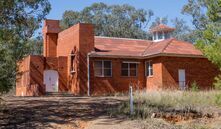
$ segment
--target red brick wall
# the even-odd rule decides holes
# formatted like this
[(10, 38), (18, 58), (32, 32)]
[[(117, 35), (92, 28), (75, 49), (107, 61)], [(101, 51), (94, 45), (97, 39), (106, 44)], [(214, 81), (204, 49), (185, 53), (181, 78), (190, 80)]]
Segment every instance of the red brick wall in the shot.
[(178, 83), (178, 70), (181, 69), (185, 69), (186, 79), (186, 84), (190, 87), (191, 83), (192, 84), (195, 80), (199, 86), (200, 89), (211, 89), (214, 79), (214, 77), (218, 75), (219, 74), (219, 70), (210, 62), (205, 58), (175, 57), (155, 57), (157, 58), (152, 58), (145, 61), (152, 61), (153, 65), (153, 76), (151, 77), (146, 77), (146, 86), (148, 90), (152, 90), (171, 89), (177, 89), (179, 88)]
[(46, 38), (46, 43), (45, 41), (46, 46), (45, 44), (46, 48), (44, 49), (46, 49), (46, 53), (45, 57), (56, 57), (57, 55), (57, 42), (58, 34), (48, 33), (50, 34), (47, 34), (45, 38)]
[(58, 68), (58, 58), (56, 57), (45, 57), (45, 65), (44, 63), (45, 67), (45, 70), (57, 70)]
[[(97, 95), (113, 93), (120, 92), (128, 92), (130, 83), (131, 83), (135, 90), (136, 89), (141, 89), (145, 88), (144, 66), (144, 62), (139, 60), (124, 59), (120, 59), (102, 58), (90, 58), (90, 67), (91, 71), (90, 76), (90, 91), (92, 95)], [(96, 60), (111, 60), (112, 62), (112, 77), (97, 77), (94, 75), (93, 62)], [(124, 61), (133, 61), (140, 62), (138, 65), (138, 73), (137, 77), (125, 77), (121, 76), (121, 63)]]
[(26, 88), (30, 81), (29, 75), (29, 71), (30, 63), (29, 65), (30, 60), (30, 56), (25, 57), (23, 60), (22, 60), (17, 63), (18, 73), (17, 71), (16, 78), (16, 96), (19, 96), (26, 95)]
[(44, 64), (45, 60), (43, 56), (30, 56), (30, 70), (29, 68), (30, 72), (29, 74), (30, 78), (30, 86), (28, 87), (30, 94), (29, 92), (29, 96), (38, 95), (43, 95), (45, 91), (45, 87), (43, 83), (43, 78)]
[[(144, 77), (146, 78), (146, 89), (149, 90), (157, 90), (161, 89), (163, 84), (162, 75), (162, 66), (161, 57), (155, 57), (157, 58), (146, 59), (145, 62), (150, 61), (151, 61), (151, 62), (153, 65), (153, 76), (148, 76)], [(146, 68), (145, 69), (146, 71)]]
[[(75, 72), (77, 73), (71, 74), (70, 71), (70, 55), (72, 51), (72, 50), (76, 50), (76, 58), (78, 57), (79, 45), (79, 24), (77, 24), (63, 31), (58, 34), (57, 52), (57, 56), (66, 56), (67, 58), (67, 66), (66, 71), (67, 75), (67, 86), (71, 92), (72, 91), (73, 93), (77, 93), (80, 91), (77, 89), (78, 88), (73, 86), (79, 86), (79, 82), (77, 81), (78, 75), (78, 71)], [(78, 67), (79, 61), (76, 65), (76, 67)]]
[(18, 67), (19, 71), (19, 74), (17, 74), (16, 89), (16, 96), (35, 96), (44, 95), (45, 93), (45, 86), (43, 83), (43, 78), (44, 70), (54, 70), (58, 71), (59, 77), (59, 91), (63, 92), (65, 91), (69, 91), (67, 83), (67, 57), (48, 57), (44, 58), (43, 56), (29, 56), (27, 57), (19, 63)]
[(57, 56), (68, 56), (70, 55), (72, 50), (76, 47), (78, 52), (79, 48), (79, 24), (78, 24), (76, 25), (75, 25), (59, 33), (58, 35), (57, 52)]
[(68, 91), (70, 91), (70, 88), (68, 86), (68, 73), (67, 75), (68, 68), (67, 61), (67, 57), (60, 57), (62, 56), (58, 57), (58, 68), (57, 68), (59, 76), (59, 91), (63, 92)]
[(80, 33), (79, 48), (78, 59), (79, 63), (78, 66), (78, 70), (77, 68), (79, 75), (78, 81), (80, 82), (79, 89), (80, 90), (79, 94), (83, 94), (83, 95), (87, 94), (88, 89), (87, 85), (88, 79), (87, 68), (88, 70), (87, 63), (87, 54), (92, 51), (94, 50), (94, 32), (93, 25), (89, 24), (79, 24), (80, 28), (79, 35)]
[[(70, 90), (71, 88), (72, 93), (77, 94), (86, 94), (87, 92), (87, 53), (91, 52), (94, 48), (94, 36), (93, 25), (89, 24), (77, 24), (63, 31), (58, 34), (57, 54), (57, 56), (67, 56), (67, 66), (68, 86)], [(77, 69), (75, 73), (71, 74), (70, 71), (70, 64), (71, 66), (70, 59), (70, 55), (73, 50), (75, 50), (76, 57), (74, 62), (76, 63), (75, 65)]]
[(45, 87), (43, 83), (43, 79), (44, 61), (44, 57), (40, 56), (29, 56), (22, 60), (21, 63), (18, 65), (19, 73), (17, 73), (16, 93), (16, 96), (36, 96), (43, 95)]
[(43, 55), (46, 57), (56, 57), (57, 55), (57, 45), (58, 33), (60, 32), (59, 21), (60, 20), (45, 20), (43, 28), (43, 47), (44, 45)]
[(199, 86), (200, 89), (211, 89), (214, 79), (214, 77), (218, 75), (220, 73), (219, 72), (218, 68), (213, 65), (212, 63), (205, 58), (195, 58), (175, 57), (162, 57), (161, 59), (163, 63), (163, 84), (164, 88), (168, 88), (168, 87), (177, 89), (178, 87), (177, 83), (178, 81), (178, 69), (185, 69), (186, 79), (186, 83), (189, 87), (195, 80)]

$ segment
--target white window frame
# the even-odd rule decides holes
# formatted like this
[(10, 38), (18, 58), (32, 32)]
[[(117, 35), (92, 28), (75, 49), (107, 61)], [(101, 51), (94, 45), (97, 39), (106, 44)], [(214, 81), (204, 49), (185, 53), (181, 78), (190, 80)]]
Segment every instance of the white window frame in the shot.
[[(127, 61), (123, 61), (121, 64), (121, 76), (124, 77), (137, 77), (138, 75), (138, 64), (141, 62), (133, 62)], [(136, 75), (135, 76), (131, 76), (130, 73), (130, 64), (136, 64)], [(127, 64), (128, 68), (127, 70), (128, 74), (127, 76), (122, 75), (122, 65), (123, 63)]]
[[(145, 76), (150, 77), (152, 77), (154, 73), (153, 72), (153, 64), (151, 60), (150, 61), (146, 61), (145, 64)], [(152, 64), (152, 68), (150, 66), (151, 62)], [(151, 72), (151, 68), (152, 70), (152, 76), (151, 74), (150, 70)], [(148, 67), (147, 68), (147, 66), (148, 66)]]
[[(95, 60), (94, 63), (97, 61), (101, 61), (102, 63), (101, 69), (102, 71), (101, 76), (95, 74), (95, 71), (94, 73), (95, 77), (112, 77), (112, 61), (110, 60)], [(105, 67), (104, 69), (104, 63), (105, 61), (109, 61), (111, 66), (110, 67), (111, 72), (110, 76), (108, 76), (104, 75), (104, 71)], [(95, 66), (94, 64), (94, 68), (95, 70)]]

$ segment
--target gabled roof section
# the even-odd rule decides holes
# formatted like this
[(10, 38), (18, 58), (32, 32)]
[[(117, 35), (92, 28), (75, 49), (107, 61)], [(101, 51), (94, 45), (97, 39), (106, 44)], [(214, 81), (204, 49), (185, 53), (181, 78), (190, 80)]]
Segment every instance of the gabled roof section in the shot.
[(195, 47), (192, 43), (187, 42), (178, 40), (174, 38), (170, 38), (172, 39), (169, 39), (154, 43), (147, 49), (145, 51), (143, 54), (143, 56), (149, 56), (157, 54), (174, 55), (182, 55), (203, 56), (202, 52), (196, 48)]
[(95, 39), (95, 50), (97, 54), (102, 55), (108, 55), (125, 56), (142, 56), (143, 50), (144, 52), (146, 48), (152, 44), (152, 42), (148, 40), (132, 39), (124, 38), (120, 38), (104, 37), (96, 36)]
[(167, 48), (172, 39), (166, 39), (168, 40), (159, 41), (161, 42), (156, 42), (152, 43), (152, 45), (145, 50), (142, 55), (145, 56), (147, 56), (161, 53), (165, 50), (163, 49), (166, 49), (166, 46)]
[(154, 27), (150, 30), (152, 33), (157, 32), (171, 32), (175, 30), (176, 29), (163, 24), (160, 24)]
[(195, 57), (203, 57), (203, 55), (201, 51), (195, 48), (193, 44), (183, 41), (182, 41), (172, 38), (157, 42), (153, 42), (148, 40), (133, 39), (123, 38), (102, 37), (97, 36), (95, 38), (95, 52), (91, 54), (94, 56), (105, 57), (116, 57), (114, 58), (121, 57), (144, 58), (153, 56), (162, 55), (166, 55), (181, 56), (179, 55), (190, 57), (188, 56)]

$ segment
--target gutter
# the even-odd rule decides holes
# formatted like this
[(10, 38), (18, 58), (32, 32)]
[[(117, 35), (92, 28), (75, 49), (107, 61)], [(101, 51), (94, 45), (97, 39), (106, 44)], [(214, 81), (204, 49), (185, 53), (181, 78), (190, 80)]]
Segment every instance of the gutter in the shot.
[(89, 56), (92, 57), (98, 57), (98, 58), (100, 57), (105, 58), (103, 57), (108, 58), (122, 58), (137, 59), (147, 59), (155, 57), (163, 56), (172, 57), (184, 57), (199, 58), (206, 58), (205, 56), (201, 55), (184, 54), (179, 54), (169, 53), (158, 53), (150, 55), (138, 56), (130, 56), (114, 55), (96, 55), (94, 54)]

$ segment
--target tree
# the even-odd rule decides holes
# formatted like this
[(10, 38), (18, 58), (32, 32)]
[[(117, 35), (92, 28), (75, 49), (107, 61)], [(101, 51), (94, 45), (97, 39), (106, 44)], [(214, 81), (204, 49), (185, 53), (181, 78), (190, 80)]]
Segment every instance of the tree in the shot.
[(180, 40), (187, 41), (193, 43), (195, 43), (199, 35), (198, 34), (195, 30), (191, 29), (191, 27), (187, 25), (186, 21), (182, 19), (176, 18), (171, 20), (173, 27), (174, 25), (175, 30), (172, 35), (174, 35), (172, 36)]
[(95, 25), (95, 31), (96, 35), (103, 36), (119, 37), (132, 38), (137, 38), (146, 39), (147, 37), (147, 33), (143, 30), (147, 25), (150, 20), (151, 16), (153, 16), (153, 12), (150, 10), (146, 11), (142, 9), (135, 9), (135, 8), (131, 6), (126, 4), (122, 5), (113, 5), (109, 6), (103, 3), (95, 3), (88, 7), (86, 7), (81, 11), (65, 11), (63, 15), (63, 17), (61, 21), (61, 25), (63, 29), (67, 28), (75, 24), (80, 22), (85, 23), (91, 23)]
[(209, 21), (208, 18), (207, 14), (206, 16), (206, 11), (204, 10), (207, 10), (207, 2), (208, 4), (209, 0), (188, 0), (188, 3), (187, 4), (183, 6), (182, 11), (183, 14), (186, 14), (192, 16), (192, 22), (196, 29), (199, 30), (204, 30)]
[(39, 37), (32, 38), (27, 41), (28, 43), (27, 47), (28, 51), (27, 53), (33, 55), (42, 55), (43, 53), (43, 41), (42, 37), (39, 36)]
[(154, 21), (151, 23), (150, 28), (150, 29), (160, 24), (164, 24), (167, 25), (168, 23), (168, 17), (161, 17), (163, 18), (160, 17), (156, 17)]
[[(221, 0), (189, 0), (189, 3), (183, 7), (189, 6), (193, 8), (191, 9), (193, 10), (189, 11), (189, 14), (191, 14), (193, 19), (196, 18), (195, 14), (192, 13), (197, 12), (199, 12), (196, 14), (200, 14), (203, 15), (198, 17), (202, 17), (206, 18), (202, 21), (199, 20), (201, 19), (196, 19), (200, 22), (196, 22), (195, 25), (198, 26), (202, 25), (202, 23), (202, 22), (207, 21), (207, 23), (205, 24), (203, 24), (204, 28), (202, 29), (198, 29), (201, 31), (201, 35), (200, 39), (198, 39), (197, 43), (197, 47), (199, 47), (210, 60), (220, 68), (221, 68), (221, 38), (220, 40), (221, 32)], [(193, 7), (196, 3), (202, 3), (197, 6), (198, 7)], [(202, 11), (202, 8), (206, 8), (206, 11)]]
[(0, 3), (0, 93), (6, 92), (10, 90), (10, 88), (14, 86), (15, 84), (16, 66), (16, 62), (25, 56), (25, 55), (30, 54), (30, 42), (31, 38), (36, 30), (40, 27), (41, 22), (49, 12), (50, 10), (50, 3), (46, 0), (1, 0)]
[[(197, 47), (201, 49), (205, 56), (221, 70), (221, 0), (211, 0), (204, 3), (206, 3), (207, 11), (208, 23), (205, 28), (202, 32), (202, 37), (197, 42)], [(215, 78), (217, 83), (214, 85), (221, 87), (220, 81), (221, 77), (221, 75)]]

